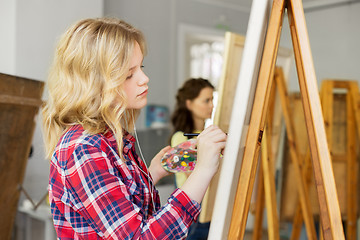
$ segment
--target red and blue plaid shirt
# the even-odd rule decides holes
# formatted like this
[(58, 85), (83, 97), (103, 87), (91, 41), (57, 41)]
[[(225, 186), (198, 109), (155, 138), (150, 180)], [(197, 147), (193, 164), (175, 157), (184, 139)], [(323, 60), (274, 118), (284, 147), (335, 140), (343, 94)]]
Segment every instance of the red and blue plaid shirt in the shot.
[(125, 161), (121, 160), (117, 152), (117, 145), (113, 134), (110, 130), (103, 134), (89, 135), (79, 124), (70, 128), (61, 138), (56, 148), (51, 161), (49, 183), (49, 197), (54, 224), (59, 239), (182, 239), (186, 237), (189, 226), (198, 216), (200, 211), (200, 206), (197, 202), (193, 201), (181, 190), (177, 189), (173, 192), (164, 206), (160, 207), (159, 194), (151, 182), (146, 166), (137, 155), (135, 151), (135, 138), (128, 133), (123, 135), (123, 153)]

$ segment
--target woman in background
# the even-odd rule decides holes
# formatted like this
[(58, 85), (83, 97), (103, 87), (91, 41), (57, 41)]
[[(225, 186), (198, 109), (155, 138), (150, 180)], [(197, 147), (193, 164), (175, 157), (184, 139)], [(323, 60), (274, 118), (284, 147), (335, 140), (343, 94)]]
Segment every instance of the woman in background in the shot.
[[(214, 87), (208, 80), (200, 78), (191, 78), (186, 81), (178, 91), (176, 97), (176, 104), (175, 109), (171, 117), (171, 121), (173, 126), (173, 133), (171, 139), (171, 146), (173, 147), (190, 139), (184, 135), (184, 133), (199, 133), (203, 131), (205, 126), (205, 121), (211, 117), (213, 109), (213, 95)], [(196, 240), (207, 239), (210, 223), (205, 223), (195, 222), (191, 227), (189, 231), (189, 235), (187, 239), (192, 240)], [(181, 187), (185, 182), (191, 173), (183, 172), (175, 173), (175, 183), (176, 187)]]

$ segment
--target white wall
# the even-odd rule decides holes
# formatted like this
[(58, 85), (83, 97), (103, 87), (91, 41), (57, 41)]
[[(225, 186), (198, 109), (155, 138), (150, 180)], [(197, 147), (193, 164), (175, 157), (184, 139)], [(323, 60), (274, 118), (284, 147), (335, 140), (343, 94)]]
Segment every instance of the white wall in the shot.
[(67, 28), (71, 24), (80, 19), (90, 17), (100, 17), (103, 13), (103, 0), (76, 0), (78, 1), (64, 0), (60, 1), (56, 0), (18, 0), (18, 5), (16, 11), (16, 17), (17, 21), (16, 28), (16, 37), (17, 43), (16, 50), (16, 75), (25, 76), (42, 81), (46, 80), (49, 65), (52, 60), (54, 50), (57, 39)]
[[(150, 79), (149, 86), (148, 103), (167, 105), (169, 97), (170, 81), (170, 46), (171, 36), (170, 32), (172, 15), (171, 14), (171, 6), (173, 1), (167, 0), (144, 0), (128, 1), (106, 0), (105, 4), (104, 13), (105, 16), (116, 17), (125, 20), (135, 27), (139, 29), (144, 33), (148, 46), (148, 53), (144, 60), (144, 70)], [(143, 110), (136, 124), (138, 129), (144, 128), (145, 124), (145, 119), (144, 112)]]
[(16, 25), (15, 17), (16, 1), (8, 0), (0, 0), (0, 72), (5, 73), (15, 73), (15, 53), (16, 55), (15, 48), (15, 28), (16, 30), (15, 23)]
[[(360, 19), (360, 3), (346, 5), (314, 11), (305, 11), (305, 15), (309, 37), (314, 64), (319, 90), (321, 85), (322, 80), (331, 78), (351, 80), (356, 80), (360, 82)], [(281, 38), (281, 45), (292, 49), (291, 39), (288, 27), (288, 22), (286, 16), (283, 26), (283, 32)], [(299, 91), (295, 62), (292, 69), (289, 87), (291, 91)]]
[[(82, 18), (91, 17), (101, 17), (103, 14), (103, 0), (79, 0), (75, 1), (69, 0), (1, 0), (0, 15), (0, 28), (1, 32), (0, 43), (0, 72), (29, 78), (41, 81), (46, 81), (49, 66), (50, 66), (57, 39), (65, 30), (72, 23)], [(33, 142), (33, 146), (34, 150), (33, 155), (28, 161), (24, 183), (25, 188), (36, 202), (46, 193), (47, 189), (49, 169), (49, 162), (45, 160), (43, 144), (40, 127), (40, 121), (39, 116), (35, 119), (38, 123), (36, 127)], [(42, 99), (46, 100), (46, 93)]]

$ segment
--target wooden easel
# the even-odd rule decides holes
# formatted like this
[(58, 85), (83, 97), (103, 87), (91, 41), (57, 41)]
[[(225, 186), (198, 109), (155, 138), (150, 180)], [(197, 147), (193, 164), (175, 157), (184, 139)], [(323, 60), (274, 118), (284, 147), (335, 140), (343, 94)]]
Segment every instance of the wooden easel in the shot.
[[(312, 210), (307, 188), (304, 169), (301, 168), (300, 156), (298, 146), (296, 142), (294, 123), (290, 113), (290, 108), (286, 85), (282, 70), (282, 69), (276, 66), (274, 77), (275, 81), (270, 92), (269, 114), (267, 115), (266, 128), (264, 129), (263, 138), (261, 144), (261, 157), (262, 167), (259, 173), (263, 183), (264, 189), (260, 184), (259, 186), (257, 194), (262, 194), (262, 187), (265, 192), (265, 198), (268, 221), (268, 231), (269, 239), (279, 239), (279, 219), (276, 206), (276, 194), (274, 176), (274, 161), (268, 151), (271, 151), (271, 139), (267, 140), (267, 132), (271, 132), (272, 123), (271, 125), (272, 114), (271, 111), (276, 88), (279, 95), (286, 127), (288, 141), (290, 144), (289, 149), (294, 169), (294, 177), (296, 180), (296, 185), (300, 198), (300, 208), (304, 214), (305, 221), (308, 239), (316, 239), (316, 233)], [(256, 212), (257, 216), (255, 224), (253, 239), (258, 239), (257, 232), (259, 232), (262, 220), (261, 212), (262, 212), (261, 203), (257, 203), (257, 207)], [(259, 202), (263, 198), (259, 196)]]
[(243, 239), (256, 170), (259, 150), (264, 130), (265, 120), (268, 107), (269, 95), (272, 83), (284, 12), (287, 9), (299, 80), (300, 89), (304, 110), (315, 178), (320, 207), (320, 213), (323, 236), (325, 240), (332, 239), (340, 240), (344, 239), (344, 235), (332, 168), (330, 158), (326, 137), (316, 78), (311, 53), (302, 4), (301, 0), (274, 0), (271, 12), (264, 48), (250, 122), (240, 173), (230, 227), (228, 235), (228, 239)]
[(275, 105), (276, 86), (273, 84), (271, 89), (269, 103), (269, 108), (266, 120), (266, 127), (265, 127), (261, 144), (261, 163), (259, 164), (257, 184), (257, 188), (255, 204), (255, 215), (252, 239), (255, 240), (262, 239), (262, 235), (263, 231), (262, 227), (263, 223), (263, 219), (264, 207), (266, 207), (267, 212), (268, 238), (270, 240), (280, 240), (279, 227), (279, 219), (276, 198), (275, 169), (275, 160), (272, 153), (272, 143), (273, 121), (275, 113), (274, 109)]
[[(268, 152), (271, 150), (271, 140), (268, 139), (269, 133), (268, 128), (264, 129), (263, 139), (261, 147), (261, 166), (263, 178), (263, 187), (265, 195), (265, 205), (267, 210), (268, 236), (269, 240), (280, 240), (279, 227), (279, 219), (277, 211), (276, 200), (276, 196), (275, 181), (273, 160), (271, 158), (271, 153)], [(258, 239), (257, 237), (252, 239)]]
[[(356, 224), (358, 213), (358, 201), (357, 197), (358, 181), (358, 166), (356, 162), (357, 158), (356, 147), (356, 134), (360, 141), (360, 109), (359, 88), (357, 82), (341, 80), (342, 81), (330, 80), (329, 79), (322, 82), (321, 95), (323, 105), (324, 117), (326, 123), (325, 127), (328, 139), (328, 143), (331, 148), (333, 137), (333, 107), (334, 89), (342, 89), (346, 90), (346, 109), (347, 116), (346, 121), (347, 125), (346, 160), (346, 177), (347, 175), (346, 184), (346, 236), (348, 240), (356, 240)], [(357, 132), (354, 132), (355, 128)]]
[[(356, 81), (334, 80), (322, 80), (320, 95), (322, 104), (326, 134), (334, 168), (334, 174), (338, 191), (341, 193), (339, 200), (342, 216), (345, 216), (346, 230), (346, 239), (356, 239), (356, 222), (358, 214), (358, 196), (357, 191), (359, 182), (358, 175), (358, 168), (356, 148), (356, 135), (359, 139), (360, 120), (359, 89)], [(302, 212), (298, 204), (295, 212), (293, 222), (293, 231), (290, 239), (293, 240), (299, 239), (303, 220)], [(307, 189), (314, 184), (312, 181), (312, 170), (309, 150), (306, 154), (303, 149), (302, 153), (305, 158), (302, 167), (305, 172), (305, 176), (307, 184)], [(285, 199), (286, 203), (294, 207), (292, 203)], [(299, 130), (304, 128), (298, 125)], [(318, 214), (315, 208), (314, 214)]]
[(275, 199), (276, 195), (274, 177), (274, 171), (273, 167), (275, 164), (268, 151), (271, 151), (271, 137), (268, 141), (264, 136), (272, 134), (265, 134), (267, 132), (271, 132), (273, 115), (272, 110), (274, 104), (275, 90), (276, 88), (280, 97), (280, 101), (282, 108), (282, 115), (284, 116), (287, 133), (288, 142), (291, 143), (289, 147), (293, 164), (296, 166), (295, 171), (296, 187), (297, 187), (303, 203), (300, 207), (303, 206), (307, 218), (306, 221), (308, 228), (308, 239), (316, 239), (316, 235), (315, 226), (312, 217), (312, 212), (310, 206), (310, 202), (306, 187), (305, 180), (301, 171), (299, 150), (295, 139), (294, 124), (291, 116), (286, 84), (281, 67), (276, 67), (274, 77), (275, 82), (272, 86), (270, 94), (269, 113), (267, 114), (266, 129), (264, 129), (263, 139), (261, 145), (261, 157), (262, 167), (259, 171), (259, 179), (262, 179), (258, 183), (258, 188), (257, 197), (259, 202), (256, 202), (256, 214), (254, 231), (253, 236), (253, 240), (260, 239), (259, 232), (261, 232), (263, 205), (262, 194), (265, 189), (265, 197), (268, 221), (268, 239), (279, 239), (279, 217), (277, 216), (276, 201)]
[[(358, 195), (356, 194), (358, 187), (358, 175), (357, 170), (359, 166), (356, 162), (356, 133), (353, 129), (357, 130), (358, 139), (360, 139), (359, 128), (360, 130), (360, 118), (359, 89), (356, 81), (334, 80), (323, 80), (322, 82), (320, 94), (323, 110), (326, 134), (330, 152), (333, 158), (338, 159), (338, 161), (346, 161), (346, 184), (340, 183), (340, 187), (346, 185), (346, 208), (341, 210), (342, 214), (346, 214), (346, 235), (348, 240), (356, 240), (356, 224), (358, 213), (358, 205), (357, 207)], [(306, 154), (305, 158), (302, 162), (298, 161), (301, 157), (299, 147), (297, 143), (298, 139), (295, 135), (295, 125), (290, 112), (290, 100), (287, 93), (284, 79), (281, 68), (276, 67), (274, 77), (274, 81), (270, 95), (269, 112), (267, 115), (267, 121), (261, 146), (261, 160), (262, 164), (260, 164), (255, 214), (256, 214), (252, 240), (261, 239), (264, 203), (266, 202), (267, 215), (268, 221), (268, 239), (279, 239), (276, 207), (274, 203), (275, 191), (271, 185), (274, 185), (274, 178), (271, 174), (275, 171), (270, 167), (275, 165), (271, 159), (271, 154), (266, 154), (272, 146), (268, 146), (272, 139), (266, 140), (265, 137), (266, 130), (271, 131), (273, 114), (272, 110), (274, 103), (275, 87), (280, 96), (282, 108), (282, 114), (284, 117), (286, 126), (290, 152), (292, 158), (293, 164), (300, 164), (305, 182), (305, 191), (308, 191), (311, 183), (312, 185), (312, 172), (310, 154), (308, 150)], [(334, 89), (338, 90), (341, 89), (346, 90), (346, 102), (346, 134), (346, 155), (340, 154), (332, 148), (334, 121)], [(300, 202), (296, 209), (294, 216), (291, 237), (290, 239), (294, 240), (299, 239), (303, 222), (303, 216)], [(308, 239), (316, 239), (315, 228), (309, 229), (307, 227)], [(308, 193), (305, 200), (309, 201), (309, 195)], [(267, 163), (266, 158), (270, 164), (263, 165)], [(310, 211), (310, 222), (312, 213)], [(302, 195), (301, 190), (298, 195)], [(334, 138), (338, 139), (339, 135)], [(345, 206), (343, 202), (342, 208)], [(343, 144), (345, 142), (339, 141)], [(294, 151), (296, 154), (294, 158)]]

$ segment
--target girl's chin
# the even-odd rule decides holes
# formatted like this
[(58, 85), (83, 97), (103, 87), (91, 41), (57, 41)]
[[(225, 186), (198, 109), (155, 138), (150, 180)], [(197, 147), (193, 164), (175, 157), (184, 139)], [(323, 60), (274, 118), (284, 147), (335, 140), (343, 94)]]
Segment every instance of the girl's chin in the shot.
[(141, 103), (134, 105), (128, 106), (127, 109), (141, 110), (143, 108), (147, 105), (147, 101), (143, 102), (145, 103)]

